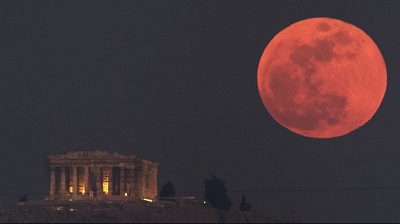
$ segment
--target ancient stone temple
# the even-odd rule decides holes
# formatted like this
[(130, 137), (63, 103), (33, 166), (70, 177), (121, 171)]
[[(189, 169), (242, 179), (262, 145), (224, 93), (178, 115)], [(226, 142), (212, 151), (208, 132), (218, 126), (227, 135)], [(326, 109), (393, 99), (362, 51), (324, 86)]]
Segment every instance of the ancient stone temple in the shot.
[(158, 163), (140, 159), (134, 155), (123, 155), (119, 153), (95, 150), (97, 151), (74, 151), (61, 155), (49, 155), (49, 160), (51, 173), (50, 182), (50, 195), (49, 200), (154, 200), (157, 196), (157, 183)]

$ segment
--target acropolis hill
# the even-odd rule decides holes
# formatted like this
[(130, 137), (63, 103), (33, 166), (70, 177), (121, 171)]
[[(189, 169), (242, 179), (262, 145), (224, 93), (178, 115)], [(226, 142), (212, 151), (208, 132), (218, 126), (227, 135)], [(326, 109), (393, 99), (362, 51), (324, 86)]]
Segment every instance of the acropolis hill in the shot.
[(226, 223), (239, 222), (266, 223), (272, 221), (256, 211), (240, 212), (237, 208), (227, 212), (220, 211), (205, 204), (202, 199), (199, 203), (192, 197), (175, 197), (163, 200), (157, 196), (157, 183), (158, 163), (140, 159), (134, 155), (123, 155), (119, 153), (95, 150), (97, 151), (73, 151), (65, 154), (49, 156), (50, 178), (50, 193), (42, 200), (19, 202), (13, 207), (0, 207), (0, 223), (118, 223), (122, 222), (137, 223)]

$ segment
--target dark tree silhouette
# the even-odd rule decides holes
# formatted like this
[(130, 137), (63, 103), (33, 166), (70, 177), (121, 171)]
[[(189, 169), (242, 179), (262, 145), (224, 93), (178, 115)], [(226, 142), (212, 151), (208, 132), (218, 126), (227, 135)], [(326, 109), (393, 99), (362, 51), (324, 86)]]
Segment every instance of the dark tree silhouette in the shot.
[(162, 188), (160, 192), (160, 197), (175, 197), (175, 191), (174, 187), (171, 182), (170, 180), (169, 182), (165, 183)]
[(227, 195), (227, 190), (225, 186), (225, 182), (223, 180), (216, 178), (212, 173), (211, 175), (211, 179), (205, 179), (204, 181), (204, 185), (205, 191), (204, 200), (210, 204), (211, 206), (220, 210), (226, 211), (230, 210), (230, 208), (231, 204), (232, 204)]
[(242, 195), (241, 203), (239, 207), (241, 211), (245, 212), (246, 211), (250, 211), (251, 207), (252, 207), (250, 203), (248, 201), (247, 203), (244, 195)]
[(27, 202), (28, 200), (28, 194), (23, 194), (19, 196), (18, 202)]

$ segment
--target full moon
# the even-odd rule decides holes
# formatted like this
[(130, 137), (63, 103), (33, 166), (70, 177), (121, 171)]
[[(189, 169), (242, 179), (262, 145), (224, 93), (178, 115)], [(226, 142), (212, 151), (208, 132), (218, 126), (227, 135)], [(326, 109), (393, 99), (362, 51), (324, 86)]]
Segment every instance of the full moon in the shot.
[(378, 47), (368, 35), (356, 26), (336, 19), (320, 17), (308, 19), (297, 22), (284, 29), (273, 38), (264, 50), (259, 63), (257, 76), (258, 90), (265, 107), (271, 116), (280, 124), (291, 131), (303, 136), (315, 138), (331, 138), (346, 135), (367, 123), (377, 111), (383, 99), (386, 90), (387, 80), (386, 66), (382, 55)]

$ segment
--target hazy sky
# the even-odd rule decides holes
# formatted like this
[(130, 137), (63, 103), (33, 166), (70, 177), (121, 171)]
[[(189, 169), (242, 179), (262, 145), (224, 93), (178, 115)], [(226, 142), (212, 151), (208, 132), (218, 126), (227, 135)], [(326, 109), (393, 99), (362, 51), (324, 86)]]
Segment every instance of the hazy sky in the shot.
[[(400, 222), (400, 153), (399, 149), (400, 137), (400, 87), (400, 25), (399, 1), (183, 1), (141, 0), (137, 1), (0, 1), (0, 143), (1, 153), (0, 160), (3, 183), (0, 193), (0, 205), (15, 204), (19, 194), (29, 192), (31, 198), (44, 196), (49, 190), (48, 175), (45, 171), (46, 155), (97, 149), (133, 155), (159, 163), (159, 190), (166, 181), (172, 181), (178, 195), (202, 196), (204, 179), (212, 173), (225, 181), (234, 207), (238, 207), (243, 193), (254, 208), (273, 218), (290, 215), (287, 211), (293, 201), (296, 219), (302, 222)], [(331, 139), (313, 139), (294, 134), (280, 125), (269, 115), (260, 98), (257, 86), (257, 72), (259, 60), (269, 41), (280, 31), (294, 22), (313, 17), (332, 17), (353, 24), (366, 32), (379, 47), (387, 65), (388, 78), (386, 94), (376, 114), (367, 124), (345, 136)]]

